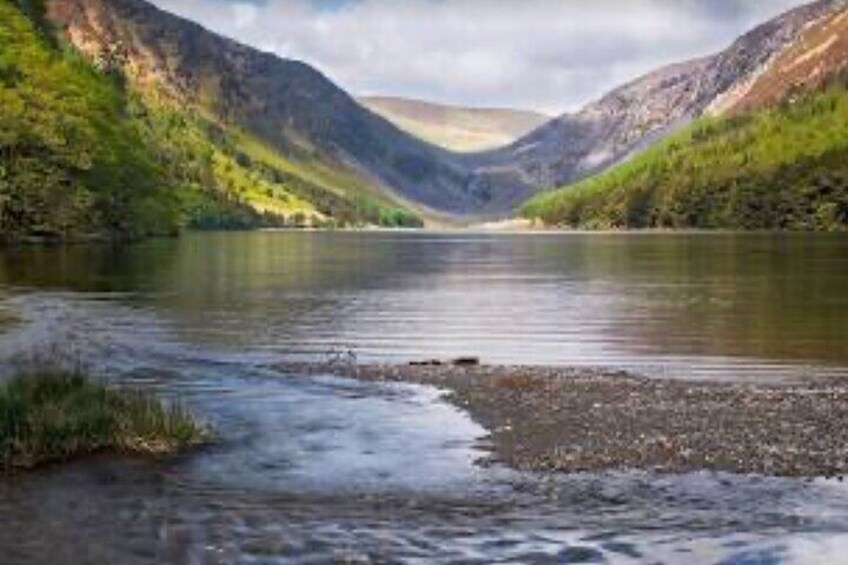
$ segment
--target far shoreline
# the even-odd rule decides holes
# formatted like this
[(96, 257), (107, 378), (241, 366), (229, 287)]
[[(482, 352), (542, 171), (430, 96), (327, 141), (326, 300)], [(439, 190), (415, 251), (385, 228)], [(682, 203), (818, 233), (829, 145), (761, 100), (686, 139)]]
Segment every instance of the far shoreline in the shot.
[(0, 238), (0, 249), (28, 248), (87, 247), (129, 247), (151, 241), (179, 240), (183, 237), (204, 234), (286, 233), (373, 234), (504, 236), (683, 236), (828, 236), (833, 237), (848, 236), (847, 231), (777, 230), (706, 229), (687, 228), (683, 229), (654, 228), (623, 229), (605, 229), (601, 230), (537, 225), (533, 227), (498, 227), (494, 222), (464, 226), (406, 227), (362, 226), (358, 227), (264, 227), (229, 229), (185, 229), (178, 233), (153, 235), (129, 238), (99, 234), (87, 234), (64, 237), (42, 236), (21, 236), (13, 238)]

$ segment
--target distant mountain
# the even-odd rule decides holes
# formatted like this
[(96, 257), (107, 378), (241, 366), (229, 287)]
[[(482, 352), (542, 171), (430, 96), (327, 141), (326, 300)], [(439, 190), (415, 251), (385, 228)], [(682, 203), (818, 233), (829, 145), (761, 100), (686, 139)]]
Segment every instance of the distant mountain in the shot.
[[(634, 154), (723, 104), (740, 105), (740, 93), (760, 78), (759, 86), (741, 98), (753, 99), (761, 91), (774, 92), (766, 81), (774, 64), (794, 48), (805, 30), (847, 5), (845, 0), (822, 0), (815, 3), (795, 9), (759, 27), (742, 37), (726, 50), (717, 55), (670, 66), (649, 74), (613, 91), (577, 113), (563, 115), (507, 147), (469, 157), (468, 164), (477, 171), (470, 189), (499, 208), (514, 205), (537, 191), (555, 188), (600, 171)], [(825, 38), (819, 49), (831, 40)]]
[(342, 184), (369, 184), (384, 195), (403, 203), (415, 203), (443, 212), (472, 212), (484, 205), (477, 196), (466, 191), (468, 173), (445, 151), (418, 140), (365, 109), (316, 70), (303, 63), (263, 53), (207, 31), (196, 24), (167, 13), (142, 0), (47, 0), (49, 18), (72, 44), (106, 68), (119, 68), (134, 88), (144, 91), (156, 91), (159, 95), (199, 111), (226, 126), (235, 128), (296, 164), (336, 171), (358, 182)]
[(435, 145), (457, 152), (471, 152), (488, 150), (508, 145), (550, 120), (550, 116), (530, 111), (501, 108), (471, 108), (437, 104), (416, 100), (394, 97), (375, 97), (358, 98), (362, 105), (393, 123), (401, 129)]

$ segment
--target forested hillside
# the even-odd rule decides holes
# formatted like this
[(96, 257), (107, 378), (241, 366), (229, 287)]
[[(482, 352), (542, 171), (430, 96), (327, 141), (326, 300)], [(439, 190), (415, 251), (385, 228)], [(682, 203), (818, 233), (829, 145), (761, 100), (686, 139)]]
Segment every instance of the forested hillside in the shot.
[(703, 119), (628, 162), (577, 184), (532, 198), (520, 211), (524, 217), (541, 219), (545, 224), (596, 229), (627, 228), (698, 228), (824, 230), (848, 230), (848, 80), (844, 74), (825, 89), (791, 98), (778, 105), (734, 117)]
[(72, 54), (53, 49), (14, 4), (4, 0), (0, 4), (0, 164), (0, 234), (7, 237), (21, 235), (65, 236), (74, 234), (111, 233), (132, 236), (173, 231), (178, 225), (177, 205), (173, 194), (167, 190), (162, 175), (137, 126), (127, 113), (126, 100), (117, 78), (102, 76)]
[(362, 223), (417, 226), (419, 219), (389, 201), (361, 192), (352, 197), (327, 188), (334, 180), (332, 171), (301, 170), (242, 133), (199, 114), (126, 87), (121, 72), (85, 59), (70, 47), (62, 47), (41, 16), (38, 3), (28, 3), (26, 15), (15, 1), (0, 0), (0, 237), (7, 239), (34, 237), (57, 239), (89, 237), (130, 238), (176, 233), (181, 227), (240, 228), (268, 225), (342, 225)]

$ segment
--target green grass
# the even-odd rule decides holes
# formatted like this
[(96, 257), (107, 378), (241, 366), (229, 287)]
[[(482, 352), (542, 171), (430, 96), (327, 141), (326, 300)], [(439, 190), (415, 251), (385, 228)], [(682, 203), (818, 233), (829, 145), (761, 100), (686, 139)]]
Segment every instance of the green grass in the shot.
[(209, 437), (209, 430), (181, 407), (164, 404), (151, 395), (138, 391), (114, 389), (88, 379), (78, 371), (45, 370), (22, 373), (0, 387), (0, 470), (27, 469), (49, 462), (60, 461), (98, 452), (159, 456), (171, 454), (206, 441)]
[(156, 101), (154, 96), (134, 95), (130, 106), (131, 114), (146, 144), (154, 149), (157, 159), (179, 202), (183, 224), (191, 228), (245, 228), (283, 224), (296, 215), (319, 215), (314, 206), (296, 194), (285, 184), (278, 182), (235, 144), (228, 129), (208, 119), (198, 112)]
[(542, 220), (545, 224), (589, 229), (664, 228), (818, 230), (848, 230), (848, 88), (844, 77), (824, 90), (811, 93), (797, 101), (730, 118), (700, 120), (682, 132), (659, 143), (630, 161), (583, 181), (531, 199), (518, 211), (523, 217)]
[[(303, 202), (307, 202), (317, 212), (318, 224), (342, 226), (371, 224), (386, 227), (420, 227), (424, 224), (415, 211), (380, 190), (373, 184), (336, 166), (329, 165), (315, 158), (308, 162), (283, 156), (255, 137), (243, 131), (232, 129), (227, 133), (243, 162), (247, 160), (268, 181), (284, 187), (286, 191)], [(261, 207), (263, 203), (260, 193), (258, 201)], [(302, 214), (310, 210), (300, 210)]]

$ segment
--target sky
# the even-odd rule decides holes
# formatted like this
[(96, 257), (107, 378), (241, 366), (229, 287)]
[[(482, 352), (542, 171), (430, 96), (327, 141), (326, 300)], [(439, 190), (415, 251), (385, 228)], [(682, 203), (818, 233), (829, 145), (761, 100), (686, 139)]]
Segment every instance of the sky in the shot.
[(354, 95), (393, 95), (474, 107), (512, 107), (541, 111), (552, 115), (575, 110), (615, 87), (660, 66), (716, 52), (753, 27), (802, 2), (798, 0), (153, 0), (158, 6), (198, 22), (212, 30), (263, 50), (309, 63)]

